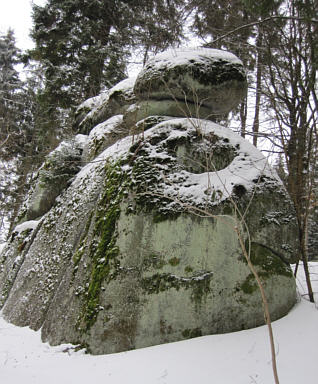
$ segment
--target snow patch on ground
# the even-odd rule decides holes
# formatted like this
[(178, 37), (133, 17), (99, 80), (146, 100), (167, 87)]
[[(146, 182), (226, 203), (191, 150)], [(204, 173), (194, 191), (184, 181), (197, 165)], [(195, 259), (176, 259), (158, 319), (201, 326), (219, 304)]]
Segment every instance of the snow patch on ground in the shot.
[[(0, 382), (7, 384), (56, 384), (97, 382), (111, 384), (135, 383), (160, 384), (192, 384), (198, 382), (203, 383), (234, 384), (266, 384), (273, 383), (269, 342), (266, 327), (264, 326), (249, 330), (226, 334), (201, 337), (185, 341), (152, 347), (118, 354), (97, 356), (86, 355), (81, 351), (75, 352), (74, 347), (68, 344), (54, 347), (41, 343), (40, 332), (35, 332), (27, 328), (20, 328), (7, 323), (0, 316)], [(305, 292), (305, 278), (301, 267), (297, 279), (300, 301), (288, 315), (273, 323), (273, 327), (277, 352), (278, 372), (281, 383), (296, 384), (303, 383), (316, 384), (318, 375), (316, 361), (318, 338), (318, 310), (317, 305), (307, 302)], [(318, 300), (318, 263), (311, 262), (310, 268), (314, 289)]]

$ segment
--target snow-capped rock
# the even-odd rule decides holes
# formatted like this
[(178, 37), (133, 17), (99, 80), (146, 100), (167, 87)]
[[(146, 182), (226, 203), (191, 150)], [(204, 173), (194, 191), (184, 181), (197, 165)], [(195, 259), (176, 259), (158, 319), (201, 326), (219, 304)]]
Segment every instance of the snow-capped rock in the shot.
[(82, 133), (87, 134), (90, 132), (93, 127), (105, 121), (109, 118), (115, 115), (123, 114), (127, 109), (135, 100), (133, 89), (135, 81), (135, 77), (131, 77), (122, 81), (100, 96), (84, 101), (77, 109), (75, 117), (75, 129)]
[(228, 52), (214, 49), (201, 48), (196, 50), (190, 49), (182, 49), (170, 50), (157, 55), (148, 61), (145, 67), (138, 75), (134, 88), (134, 92), (137, 98), (143, 101), (143, 108), (147, 108), (145, 103), (149, 103), (149, 114), (160, 114), (150, 112), (154, 107), (152, 103), (159, 106), (167, 101), (172, 105), (173, 100), (175, 109), (170, 108), (172, 113), (165, 113), (172, 116), (207, 118), (215, 119), (215, 115), (224, 114), (236, 107), (246, 92), (246, 75), (242, 63), (235, 55)]
[[(241, 62), (234, 55), (214, 50), (201, 50), (193, 52), (183, 51), (171, 59), (171, 54), (162, 54), (154, 58), (137, 79), (135, 90), (139, 99), (133, 103), (132, 82), (128, 83), (121, 112), (98, 99), (85, 103), (92, 111), (84, 119), (89, 135), (76, 138), (84, 152), (73, 174), (57, 184), (58, 191), (42, 211), (33, 207), (51, 194), (49, 180), (65, 175), (58, 171), (68, 164), (68, 145), (62, 144), (48, 157), (49, 165), (42, 165), (36, 185), (41, 192), (32, 192), (23, 217), (28, 220), (42, 215), (40, 222), (30, 221), (17, 227), (0, 258), (0, 294), (4, 317), (11, 322), (41, 330), (43, 339), (54, 345), (68, 342), (83, 345), (93, 354), (117, 352), (209, 334), (227, 332), (254, 327), (264, 323), (263, 306), (255, 279), (247, 264), (246, 255), (250, 258), (263, 282), (272, 318), (276, 319), (286, 314), (296, 301), (295, 280), (289, 265), (297, 250), (296, 224), (292, 206), (283, 185), (260, 151), (229, 129), (209, 121), (191, 117), (177, 118), (175, 97), (182, 88), (191, 104), (196, 106), (193, 89), (201, 102), (207, 96), (206, 110), (221, 113), (215, 94), (229, 108), (238, 102), (245, 89), (245, 77)], [(163, 78), (174, 86), (174, 96), (164, 100)], [(151, 114), (144, 103), (146, 84), (151, 92)], [(108, 100), (124, 95), (122, 83), (116, 96), (114, 91)], [(201, 81), (205, 70), (210, 80)]]

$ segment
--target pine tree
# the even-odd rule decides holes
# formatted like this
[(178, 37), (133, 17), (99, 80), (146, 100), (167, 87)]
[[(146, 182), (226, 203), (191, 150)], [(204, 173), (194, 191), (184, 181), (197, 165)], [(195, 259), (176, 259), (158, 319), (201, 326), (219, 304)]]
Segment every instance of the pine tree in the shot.
[(12, 194), (14, 193), (17, 167), (17, 159), (23, 150), (24, 138), (24, 134), (21, 129), (21, 112), (23, 104), (21, 97), (22, 82), (20, 81), (18, 72), (15, 65), (19, 63), (19, 57), (20, 53), (15, 44), (14, 31), (9, 29), (6, 34), (0, 34), (0, 131), (0, 201), (1, 225), (3, 226), (12, 210), (11, 205), (14, 199)]
[(0, 149), (0, 158), (4, 160), (8, 160), (15, 156), (20, 149), (21, 141), (21, 136), (19, 120), (19, 113), (21, 109), (21, 102), (19, 93), (21, 90), (22, 84), (19, 78), (19, 74), (15, 67), (19, 62), (19, 51), (15, 45), (15, 40), (13, 30), (9, 29), (7, 33), (0, 35), (0, 118), (0, 140), (1, 144)]
[(147, 52), (154, 47), (163, 48), (179, 39), (182, 23), (178, 22), (177, 1), (161, 0), (111, 0), (107, 1), (95, 0), (71, 0), (67, 1), (49, 0), (44, 7), (33, 5), (33, 12), (34, 27), (31, 34), (36, 44), (36, 48), (30, 52), (31, 57), (40, 62), (45, 72), (45, 88), (43, 96), (47, 98), (52, 105), (67, 108), (100, 93), (102, 87), (110, 87), (127, 76), (126, 66), (131, 47), (138, 47), (143, 46)]
[(44, 124), (47, 114), (39, 98), (41, 87), (38, 78), (37, 70), (23, 81), (20, 80), (16, 65), (21, 63), (21, 53), (17, 48), (15, 44), (14, 32), (10, 30), (5, 34), (0, 36), (0, 132), (1, 136), (0, 143), (0, 226), (8, 223), (13, 226), (21, 203), (28, 186), (28, 182), (32, 173), (41, 162), (45, 154), (57, 145), (57, 140), (52, 140), (52, 136), (56, 136), (56, 131), (51, 130), (49, 126)]
[(253, 143), (256, 147), (259, 131), (260, 121), (261, 93), (262, 83), (264, 74), (262, 42), (263, 40), (263, 28), (272, 28), (272, 25), (259, 23), (263, 19), (276, 14), (283, 0), (262, 0), (257, 2), (250, 0), (236, 0), (232, 1), (226, 0), (204, 0), (199, 2), (190, 0), (189, 7), (192, 11), (194, 15), (194, 20), (192, 26), (194, 33), (201, 37), (207, 47), (223, 49), (229, 50), (239, 56), (249, 72), (250, 85), (249, 92), (237, 111), (239, 113), (241, 126), (241, 133), (244, 138), (247, 130), (248, 105), (254, 105), (254, 110), (248, 114), (254, 114), (254, 118), (252, 124)]

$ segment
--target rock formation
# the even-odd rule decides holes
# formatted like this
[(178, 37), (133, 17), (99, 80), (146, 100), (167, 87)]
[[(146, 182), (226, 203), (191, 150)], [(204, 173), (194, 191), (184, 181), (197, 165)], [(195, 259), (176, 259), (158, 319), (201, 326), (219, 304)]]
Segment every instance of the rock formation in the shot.
[(132, 104), (135, 102), (135, 97), (133, 91), (135, 80), (135, 78), (129, 78), (122, 81), (113, 87), (107, 92), (95, 97), (88, 99), (79, 106), (76, 112), (74, 127), (81, 133), (88, 134), (92, 128), (113, 116), (124, 113), (128, 108)]
[[(42, 329), (42, 338), (54, 345), (66, 342), (82, 345), (95, 354), (118, 352), (202, 335), (227, 332), (254, 327), (264, 323), (261, 298), (254, 278), (245, 261), (235, 228), (240, 229), (247, 250), (263, 281), (273, 320), (285, 315), (295, 303), (295, 282), (289, 265), (296, 247), (296, 227), (291, 204), (282, 183), (259, 151), (245, 140), (228, 129), (201, 117), (212, 119), (215, 114), (227, 112), (236, 105), (246, 90), (246, 82), (242, 64), (235, 56), (226, 52), (205, 49), (192, 51), (175, 51), (158, 55), (145, 68), (137, 78), (133, 94), (131, 79), (122, 90), (117, 86), (117, 107), (109, 104), (113, 91), (103, 98), (84, 103), (79, 107), (77, 125), (89, 135), (83, 142), (82, 167), (70, 184), (65, 185), (47, 212), (20, 224), (14, 231), (0, 258), (0, 289), (4, 315), (7, 320), (21, 326), (29, 325), (34, 329)], [(180, 118), (180, 105), (189, 109)], [(24, 218), (31, 218), (27, 207)]]
[(70, 183), (71, 179), (79, 172), (81, 166), (83, 149), (88, 136), (79, 134), (74, 137), (74, 139), (67, 142), (63, 142), (53, 151), (47, 156), (45, 161), (40, 168), (33, 182), (33, 186), (29, 192), (26, 200), (20, 211), (18, 222), (23, 222), (28, 220), (32, 220), (42, 216), (49, 211), (54, 204), (55, 200)]

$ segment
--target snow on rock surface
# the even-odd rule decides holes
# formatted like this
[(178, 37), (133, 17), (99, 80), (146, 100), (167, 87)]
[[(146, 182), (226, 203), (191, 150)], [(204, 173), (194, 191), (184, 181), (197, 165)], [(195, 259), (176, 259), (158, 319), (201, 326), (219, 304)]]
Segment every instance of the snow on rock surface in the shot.
[(208, 66), (210, 61), (224, 61), (235, 64), (243, 65), (242, 61), (236, 56), (228, 51), (216, 49), (206, 48), (199, 48), (195, 49), (191, 48), (183, 48), (179, 49), (170, 49), (164, 52), (158, 54), (147, 62), (147, 66), (155, 64), (154, 65), (159, 68), (172, 68), (176, 66), (182, 65), (186, 65), (196, 63), (203, 64)]
[(99, 124), (93, 128), (89, 135), (88, 139), (87, 144), (84, 148), (82, 159), (84, 163), (92, 160), (96, 157), (105, 149), (110, 146), (123, 137), (127, 136), (129, 132), (126, 127), (123, 123), (123, 115), (115, 115), (108, 119), (104, 122)]
[(111, 97), (114, 93), (118, 92), (126, 94), (131, 96), (132, 98), (133, 94), (133, 89), (136, 79), (136, 77), (132, 77), (125, 79), (120, 82), (110, 89), (109, 92), (108, 96)]
[(30, 229), (33, 230), (37, 227), (40, 221), (41, 220), (32, 220), (24, 222), (23, 223), (16, 226), (13, 231), (14, 233), (18, 233), (19, 234), (25, 231)]
[[(177, 149), (178, 162), (185, 165), (184, 169), (173, 173), (168, 177), (165, 189), (165, 194), (182, 199), (187, 198), (190, 204), (203, 206), (211, 203), (211, 195), (215, 195), (213, 204), (218, 204), (232, 195), (234, 189), (238, 187), (243, 191), (250, 191), (261, 177), (267, 178), (269, 183), (272, 182), (282, 185), (276, 173), (268, 164), (262, 153), (232, 131), (212, 122), (194, 119), (176, 119), (171, 122), (158, 125), (154, 131), (147, 134), (157, 136), (167, 134), (167, 138), (162, 141), (163, 146), (171, 141), (187, 139), (189, 144)], [(201, 159), (195, 157), (194, 150), (196, 143), (191, 142), (191, 136), (196, 137), (196, 129), (207, 141), (200, 144), (203, 157)], [(152, 147), (150, 156), (157, 157), (156, 148)], [(182, 180), (177, 188), (175, 182), (178, 178)], [(210, 159), (204, 158), (205, 153), (209, 153)], [(199, 171), (192, 172), (190, 171), (199, 167)], [(178, 130), (181, 125), (185, 130)], [(219, 167), (218, 162), (223, 163)]]
[(84, 102), (77, 108), (75, 120), (75, 127), (82, 133), (88, 134), (94, 126), (105, 121), (112, 116), (122, 114), (135, 100), (133, 89), (135, 81), (135, 77), (130, 77), (120, 82), (99, 97), (90, 99)]
[(4, 248), (6, 244), (7, 243), (1, 243), (0, 246), (0, 256), (1, 254), (1, 253)]

